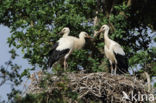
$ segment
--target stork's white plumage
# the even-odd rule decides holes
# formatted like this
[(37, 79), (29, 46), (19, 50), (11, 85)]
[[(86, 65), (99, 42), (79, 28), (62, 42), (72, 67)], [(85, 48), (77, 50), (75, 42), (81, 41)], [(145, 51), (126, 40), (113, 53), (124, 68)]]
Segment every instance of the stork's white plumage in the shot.
[(117, 71), (118, 74), (122, 74), (128, 72), (128, 61), (125, 55), (125, 53), (120, 45), (116, 42), (112, 40), (108, 37), (109, 27), (107, 25), (103, 25), (99, 31), (93, 36), (95, 36), (100, 33), (103, 32), (104, 34), (104, 40), (105, 44), (104, 49), (106, 57), (108, 58), (111, 66), (111, 74), (113, 74), (113, 70), (115, 75)]
[(85, 42), (85, 38), (88, 37), (89, 37), (87, 33), (86, 32), (82, 32), (79, 34), (79, 38), (73, 37), (68, 36), (60, 38), (57, 42), (52, 48), (49, 53), (50, 57), (48, 61), (49, 67), (51, 68), (53, 64), (57, 61), (62, 58), (64, 58), (64, 69), (68, 68), (67, 67), (67, 63), (66, 61), (68, 57), (69, 57), (73, 50), (75, 50), (75, 48), (80, 49), (84, 46)]
[[(79, 35), (79, 38), (73, 36), (69, 36), (70, 30), (68, 27), (64, 27), (59, 34), (62, 34), (63, 35), (62, 37), (69, 37), (69, 38), (74, 40), (74, 48), (73, 48), (74, 50), (78, 50), (81, 49), (85, 43), (85, 40), (83, 40), (83, 37), (81, 37), (83, 34), (86, 34), (81, 32), (81, 35)], [(86, 37), (91, 38), (89, 36)], [(86, 33), (87, 34), (87, 33)]]
[(62, 58), (64, 58), (64, 68), (68, 67), (67, 66), (66, 60), (70, 54), (73, 50), (74, 41), (72, 39), (68, 38), (65, 38), (63, 37), (59, 39), (56, 44), (55, 43), (49, 53), (49, 57), (50, 55), (48, 62), (50, 68), (51, 68), (53, 64), (57, 61)]
[(77, 50), (78, 50), (82, 48), (83, 48), (83, 47), (85, 44), (85, 38), (90, 38), (86, 32), (82, 32), (79, 34), (79, 38), (78, 38), (71, 36), (67, 36), (70, 38), (74, 40), (74, 48), (72, 49)]

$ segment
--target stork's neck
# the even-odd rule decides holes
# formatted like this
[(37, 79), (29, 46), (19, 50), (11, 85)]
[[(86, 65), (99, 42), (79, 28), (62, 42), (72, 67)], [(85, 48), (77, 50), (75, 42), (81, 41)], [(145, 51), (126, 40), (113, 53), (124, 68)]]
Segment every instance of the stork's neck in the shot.
[(83, 37), (79, 37), (79, 39), (77, 43), (78, 49), (80, 49), (84, 46), (85, 42), (85, 38)]
[(109, 47), (110, 42), (110, 38), (108, 36), (109, 30), (105, 30), (104, 35), (104, 41), (107, 47), (108, 45)]
[(80, 37), (79, 40), (81, 43), (85, 43), (85, 38), (84, 37)]
[(108, 34), (109, 30), (105, 30), (104, 35), (104, 39), (107, 39), (105, 40), (109, 39)]
[(68, 33), (64, 33), (63, 36), (64, 37), (68, 36), (70, 34)]

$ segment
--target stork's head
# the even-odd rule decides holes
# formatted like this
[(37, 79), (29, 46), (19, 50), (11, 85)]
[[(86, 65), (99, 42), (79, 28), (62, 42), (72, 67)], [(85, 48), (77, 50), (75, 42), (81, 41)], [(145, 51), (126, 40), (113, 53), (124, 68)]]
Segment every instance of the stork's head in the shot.
[(69, 34), (70, 33), (70, 29), (68, 27), (64, 27), (59, 34)]
[(105, 24), (105, 25), (102, 26), (99, 31), (98, 31), (93, 35), (96, 36), (98, 34), (107, 30), (108, 31), (109, 30), (109, 26)]
[(81, 33), (80, 31), (79, 37), (82, 38), (91, 38), (88, 34), (88, 33), (82, 31)]
[(103, 25), (100, 29), (99, 31), (102, 32), (106, 30), (109, 30), (109, 26), (107, 25)]

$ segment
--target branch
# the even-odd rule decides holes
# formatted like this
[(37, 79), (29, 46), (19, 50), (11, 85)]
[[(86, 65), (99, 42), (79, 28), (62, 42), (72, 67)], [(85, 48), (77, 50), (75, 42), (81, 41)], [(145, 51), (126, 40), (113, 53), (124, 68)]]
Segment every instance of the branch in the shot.
[(146, 75), (148, 88), (148, 92), (150, 93), (151, 89), (151, 83), (149, 74), (146, 72), (143, 73)]
[(128, 0), (127, 5), (129, 8), (132, 4), (132, 0)]
[[(44, 92), (45, 93), (54, 95), (56, 94), (53, 94), (53, 91), (57, 89), (59, 91), (60, 89), (60, 92), (62, 88), (63, 87), (59, 88), (58, 83), (60, 83), (60, 82), (64, 84), (65, 88), (71, 88), (73, 92), (79, 93), (78, 94), (78, 99), (87, 100), (90, 98), (94, 98), (99, 99), (100, 97), (103, 101), (104, 100), (111, 102), (112, 98), (114, 103), (121, 100), (123, 96), (122, 91), (127, 92), (125, 93), (130, 94), (133, 90), (134, 94), (139, 92), (143, 94), (149, 93), (144, 89), (144, 84), (139, 80), (135, 80), (134, 82), (134, 77), (130, 76), (119, 75), (113, 76), (111, 74), (103, 72), (91, 73), (86, 74), (82, 73), (73, 73), (69, 72), (71, 73), (65, 73), (61, 76), (58, 76), (57, 79), (52, 78), (57, 76), (55, 75), (51, 75), (51, 79), (48, 79), (49, 81), (48, 89), (40, 87), (37, 82), (33, 81), (31, 82), (33, 82), (29, 87), (27, 93), (35, 94)], [(68, 82), (63, 79), (66, 75), (68, 79)], [(44, 76), (46, 75), (43, 75), (42, 79), (44, 79)], [(54, 82), (49, 82), (52, 81)], [(64, 96), (66, 96), (65, 94)]]

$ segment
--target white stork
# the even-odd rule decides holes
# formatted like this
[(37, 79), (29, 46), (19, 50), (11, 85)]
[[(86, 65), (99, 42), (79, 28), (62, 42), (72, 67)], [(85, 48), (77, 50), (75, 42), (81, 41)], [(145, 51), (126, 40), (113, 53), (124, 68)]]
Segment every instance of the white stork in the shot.
[(104, 34), (104, 40), (105, 44), (104, 49), (106, 57), (108, 58), (111, 66), (111, 73), (112, 75), (114, 72), (115, 76), (117, 71), (118, 74), (122, 74), (128, 72), (128, 60), (125, 55), (125, 53), (120, 45), (121, 44), (119, 44), (116, 42), (112, 40), (108, 37), (109, 27), (107, 25), (103, 25), (99, 31), (93, 36), (95, 36), (100, 33), (103, 32)]
[(59, 34), (63, 34), (62, 38), (63, 37), (65, 37), (69, 35), (70, 31), (71, 30), (67, 27), (64, 27)]
[(68, 57), (69, 57), (73, 50), (75, 50), (75, 48), (80, 49), (84, 46), (85, 42), (85, 38), (89, 38), (88, 34), (86, 32), (82, 32), (79, 34), (79, 38), (73, 37), (68, 36), (60, 38), (57, 42), (52, 48), (49, 53), (50, 57), (48, 61), (48, 66), (51, 68), (54, 63), (62, 58), (64, 59), (64, 70), (66, 70), (67, 66), (67, 62), (66, 62)]
[[(68, 27), (64, 27), (59, 34), (60, 34), (64, 35), (61, 37), (69, 37), (74, 40), (74, 46), (73, 50), (78, 50), (82, 48), (84, 46), (81, 44), (84, 44), (84, 41), (80, 41), (79, 38), (73, 36), (69, 36), (70, 30)], [(89, 35), (88, 38), (91, 38)]]

